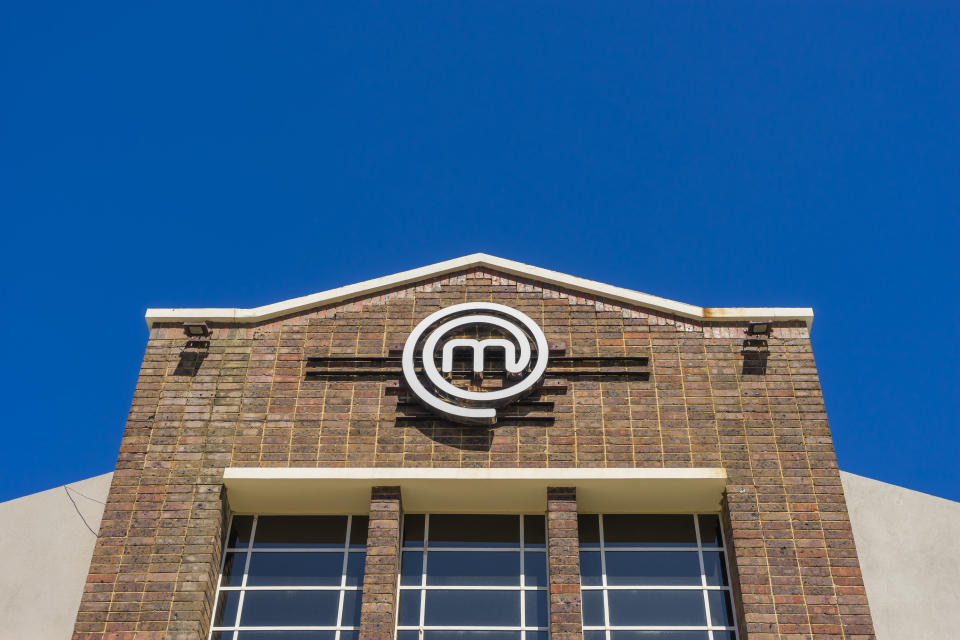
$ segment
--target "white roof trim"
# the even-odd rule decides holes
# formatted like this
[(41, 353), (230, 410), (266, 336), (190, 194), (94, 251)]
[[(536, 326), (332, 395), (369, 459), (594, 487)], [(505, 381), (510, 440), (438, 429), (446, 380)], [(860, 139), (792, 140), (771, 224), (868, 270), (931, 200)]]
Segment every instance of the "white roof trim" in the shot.
[(813, 310), (809, 308), (704, 308), (545, 269), (481, 253), (470, 255), (326, 291), (254, 308), (182, 308), (148, 309), (145, 316), (148, 327), (157, 322), (204, 322), (254, 323), (382, 291), (476, 267), (488, 267), (501, 272), (620, 302), (654, 309), (697, 320), (709, 319), (730, 321), (803, 320), (810, 327), (813, 319)]

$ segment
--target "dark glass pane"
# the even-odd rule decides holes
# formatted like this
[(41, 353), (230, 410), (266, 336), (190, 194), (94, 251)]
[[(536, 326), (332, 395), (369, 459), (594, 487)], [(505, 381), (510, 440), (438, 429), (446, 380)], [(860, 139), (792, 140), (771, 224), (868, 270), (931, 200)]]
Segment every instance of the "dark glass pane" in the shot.
[(610, 610), (610, 624), (616, 626), (699, 626), (707, 624), (702, 592), (698, 590), (612, 590), (607, 593)]
[(396, 635), (397, 640), (419, 640), (419, 630), (399, 630)]
[(698, 515), (702, 546), (722, 546), (722, 535), (719, 517), (716, 515)]
[(361, 609), (361, 598), (362, 592), (358, 590), (344, 590), (343, 609), (341, 624), (342, 626), (359, 627), (360, 623)]
[(711, 624), (715, 626), (734, 626), (731, 598), (729, 592), (725, 591), (720, 591), (712, 590), (708, 592), (708, 598), (710, 605)]
[(525, 586), (538, 586), (543, 587), (547, 586), (547, 578), (546, 555), (544, 552), (524, 552), (524, 564)]
[[(335, 636), (335, 631), (287, 631), (274, 630), (270, 631), (241, 631), (238, 636), (240, 640), (334, 640)], [(343, 636), (341, 633), (341, 640)]]
[(234, 631), (214, 631), (211, 635), (211, 640), (233, 640)]
[(403, 542), (404, 546), (413, 546), (422, 547), (424, 539), (424, 528), (425, 516), (422, 514), (409, 514), (404, 516), (404, 525)]
[(335, 626), (339, 602), (339, 591), (246, 591), (241, 618), (241, 626)]
[(324, 547), (344, 547), (346, 532), (346, 516), (259, 516), (254, 544), (255, 548), (295, 548), (315, 546)]
[(223, 626), (232, 626), (235, 624), (240, 596), (240, 591), (221, 591), (218, 597), (216, 608), (216, 612), (213, 624), (214, 627)]
[(652, 515), (612, 514), (603, 516), (604, 541), (607, 546), (696, 546), (696, 535), (693, 516), (684, 514)]
[(221, 585), (226, 586), (241, 586), (246, 559), (246, 553), (227, 553), (223, 569), (223, 574), (221, 580)]
[(418, 626), (420, 618), (420, 603), (421, 591), (417, 590), (410, 590), (400, 589), (400, 596), (398, 622), (398, 626)]
[(422, 564), (423, 560), (423, 552), (419, 552), (403, 551), (401, 559), (401, 585), (410, 586), (417, 586), (421, 585), (423, 568)]
[(369, 523), (369, 518), (366, 516), (352, 516), (350, 536), (350, 546), (357, 548), (366, 546)]
[(582, 514), (578, 516), (578, 530), (579, 542), (581, 546), (598, 546), (600, 541), (598, 516), (595, 514)]
[(734, 631), (717, 631), (713, 631), (713, 636), (714, 640), (736, 640), (736, 636)]
[(704, 564), (704, 568), (708, 586), (728, 586), (729, 582), (726, 570), (724, 555), (722, 552), (703, 552)]
[(598, 586), (602, 585), (602, 572), (601, 553), (598, 551), (580, 551), (580, 564), (581, 584), (591, 586)]
[(431, 590), (426, 592), (425, 624), (431, 626), (520, 626), (520, 591)]
[(427, 561), (427, 584), (439, 586), (503, 586), (520, 585), (520, 552), (497, 552), (479, 551), (475, 552), (447, 551), (429, 551)]
[(582, 613), (584, 626), (604, 626), (603, 596), (603, 592), (599, 590), (584, 590), (581, 592), (582, 598)]
[(235, 547), (245, 547), (248, 545), (252, 528), (253, 516), (234, 516), (232, 522), (231, 530), (229, 536), (227, 546), (232, 548)]
[(549, 640), (549, 632), (545, 631), (527, 631), (526, 636), (526, 640)]
[(347, 572), (346, 577), (346, 586), (362, 586), (365, 566), (366, 553), (358, 552), (351, 552), (348, 556)]
[(665, 630), (661, 631), (625, 631), (612, 631), (611, 636), (611, 640), (708, 640), (709, 636), (708, 631), (683, 631), (677, 630), (669, 631)]
[(359, 636), (359, 630), (341, 630), (340, 636), (340, 640), (358, 640)]
[(545, 547), (545, 516), (524, 516), (524, 546), (529, 547), (541, 548)]
[(606, 640), (606, 635), (605, 631), (595, 631), (584, 631), (583, 636), (584, 640)]
[(466, 631), (444, 630), (428, 630), (424, 632), (424, 640), (520, 640), (522, 634), (518, 631)]
[(699, 557), (696, 551), (686, 552), (626, 551), (622, 552), (606, 551), (607, 584), (613, 586), (667, 586), (686, 585), (693, 586), (701, 584)]
[(525, 623), (527, 627), (549, 627), (549, 616), (548, 595), (548, 591), (524, 591), (525, 603)]
[(431, 514), (429, 522), (429, 547), (479, 546), (479, 547), (519, 546), (519, 517), (509, 515), (475, 515)]
[(343, 553), (258, 553), (254, 552), (251, 557), (247, 585), (254, 586), (340, 586), (343, 567)]

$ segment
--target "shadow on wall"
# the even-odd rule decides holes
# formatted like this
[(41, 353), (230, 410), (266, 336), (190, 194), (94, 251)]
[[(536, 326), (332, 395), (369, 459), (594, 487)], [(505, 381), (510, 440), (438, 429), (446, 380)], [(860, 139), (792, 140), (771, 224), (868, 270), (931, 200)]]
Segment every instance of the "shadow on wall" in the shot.
[(744, 339), (741, 352), (743, 360), (741, 375), (765, 375), (769, 353), (769, 349), (766, 340), (762, 339)]
[(188, 376), (192, 377), (196, 375), (208, 354), (209, 340), (194, 340), (187, 342), (180, 354), (178, 363), (174, 371), (174, 375), (181, 376)]

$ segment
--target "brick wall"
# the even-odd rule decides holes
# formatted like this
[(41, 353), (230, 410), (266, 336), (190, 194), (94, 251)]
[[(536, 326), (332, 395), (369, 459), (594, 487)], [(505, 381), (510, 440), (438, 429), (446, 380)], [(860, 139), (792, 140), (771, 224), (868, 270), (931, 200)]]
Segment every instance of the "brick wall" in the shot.
[[(807, 330), (800, 322), (777, 325), (762, 352), (744, 341), (743, 325), (691, 321), (475, 269), (410, 287), (253, 326), (215, 326), (208, 345), (188, 343), (179, 325), (157, 325), (151, 330), (77, 624), (75, 639), (204, 638), (208, 628), (224, 527), (221, 475), (225, 466), (724, 467), (729, 475), (727, 508), (742, 601), (741, 631), (746, 639), (871, 639), (873, 633)], [(548, 397), (554, 404), (552, 424), (523, 424), (504, 419), (493, 429), (455, 425), (438, 420), (402, 420), (411, 408), (389, 380), (315, 380), (304, 377), (306, 357), (336, 355), (384, 356), (429, 312), (467, 300), (495, 301), (518, 308), (538, 322), (551, 342), (564, 342), (567, 355), (649, 356), (650, 380), (574, 380)]]

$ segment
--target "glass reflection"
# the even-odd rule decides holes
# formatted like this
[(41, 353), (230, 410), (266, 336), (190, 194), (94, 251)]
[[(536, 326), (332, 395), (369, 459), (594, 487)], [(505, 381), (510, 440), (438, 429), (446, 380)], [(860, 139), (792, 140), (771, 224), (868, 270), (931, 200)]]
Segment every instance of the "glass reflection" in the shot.
[[(275, 630), (273, 631), (241, 631), (238, 635), (239, 640), (335, 640), (335, 631), (285, 631)], [(343, 634), (341, 634), (341, 640), (343, 640)]]
[(251, 557), (247, 585), (255, 586), (338, 586), (341, 582), (344, 558), (342, 553), (258, 553), (254, 552)]
[(362, 592), (358, 590), (348, 590), (343, 592), (343, 607), (342, 616), (340, 624), (343, 626), (359, 627), (360, 623), (361, 609), (361, 600)]
[(347, 516), (259, 516), (253, 548), (262, 548), (345, 547)]
[(700, 531), (702, 545), (705, 547), (718, 547), (722, 546), (722, 534), (719, 516), (715, 514), (698, 515)]
[(603, 527), (604, 545), (609, 546), (642, 546), (665, 547), (696, 546), (697, 539), (692, 515), (684, 514), (612, 514), (603, 516)]
[(518, 516), (500, 515), (474, 515), (430, 514), (428, 547), (490, 547), (519, 546), (519, 520)]
[(326, 591), (269, 591), (246, 591), (240, 624), (244, 626), (335, 626), (339, 601), (339, 591), (334, 590)]
[(698, 626), (706, 624), (706, 615), (701, 590), (612, 590), (607, 593), (610, 624), (616, 626)]
[(400, 584), (406, 586), (417, 586), (421, 585), (423, 570), (423, 552), (419, 552), (403, 551), (401, 558), (401, 569)]
[(524, 545), (528, 548), (545, 548), (546, 539), (545, 516), (533, 516), (529, 515), (524, 517)]
[(642, 631), (635, 631), (621, 630), (611, 632), (611, 640), (708, 640), (709, 636), (708, 631), (672, 630)]
[(547, 587), (547, 573), (546, 554), (543, 552), (534, 552), (526, 551), (524, 554), (524, 577), (526, 586)]
[(599, 516), (595, 514), (580, 514), (578, 517), (578, 529), (579, 543), (581, 547), (599, 547), (600, 540), (599, 525)]
[(716, 626), (733, 626), (734, 623), (731, 600), (728, 591), (721, 591), (713, 590), (708, 592), (708, 597), (710, 608), (711, 623)]
[(246, 547), (249, 543), (253, 520), (253, 516), (234, 516), (227, 544), (228, 548), (242, 547)]
[(549, 616), (548, 595), (548, 591), (524, 591), (525, 603), (525, 624), (529, 627), (549, 627)]
[(584, 626), (604, 626), (604, 611), (603, 592), (599, 590), (582, 591), (582, 617)]
[(713, 586), (728, 586), (729, 582), (726, 570), (724, 555), (722, 552), (710, 552), (706, 551), (703, 553), (704, 565), (704, 569), (707, 580), (707, 584)]
[(602, 583), (602, 568), (601, 553), (598, 551), (580, 551), (580, 566), (581, 584), (589, 586), (600, 586)]
[(641, 552), (626, 552), (606, 551), (607, 584), (614, 586), (679, 586), (686, 585), (693, 586), (701, 584), (700, 564), (697, 552), (674, 552), (670, 551), (660, 552), (651, 551)]
[(430, 551), (427, 560), (427, 584), (441, 586), (506, 586), (519, 585), (520, 567), (520, 552), (482, 552)]
[(445, 630), (426, 630), (424, 633), (424, 640), (520, 640), (521, 636), (520, 631), (467, 631)]
[(415, 590), (401, 590), (400, 595), (398, 619), (398, 626), (418, 626), (420, 619), (420, 605), (421, 591)]
[(432, 590), (426, 592), (425, 624), (429, 626), (520, 626), (520, 592), (516, 591), (470, 590)]
[(225, 558), (221, 581), (221, 585), (226, 586), (241, 586), (246, 559), (246, 553), (227, 553)]
[(348, 554), (346, 578), (346, 586), (355, 586), (362, 587), (365, 569), (366, 553), (360, 552), (352, 552)]
[(221, 591), (218, 598), (216, 612), (213, 626), (233, 626), (236, 620), (240, 596), (241, 591)]

